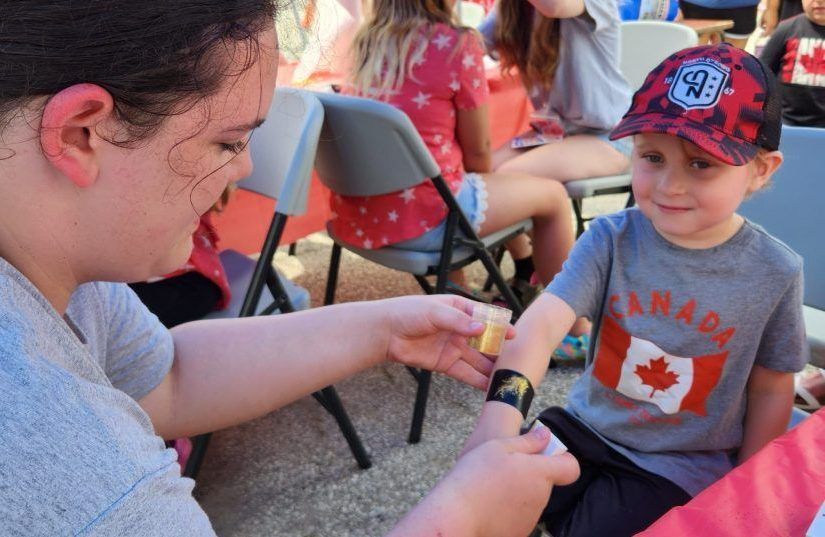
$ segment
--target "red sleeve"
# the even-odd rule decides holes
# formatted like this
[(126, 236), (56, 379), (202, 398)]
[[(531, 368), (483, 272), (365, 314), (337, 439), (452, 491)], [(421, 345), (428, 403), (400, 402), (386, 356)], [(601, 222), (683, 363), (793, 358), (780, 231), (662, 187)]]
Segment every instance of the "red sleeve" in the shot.
[(487, 103), (489, 92), (483, 62), (484, 51), (482, 41), (475, 32), (465, 31), (460, 34), (461, 43), (453, 59), (453, 68), (452, 72), (456, 73), (456, 78), (452, 83), (456, 89), (454, 100), (456, 107), (460, 109), (476, 109)]

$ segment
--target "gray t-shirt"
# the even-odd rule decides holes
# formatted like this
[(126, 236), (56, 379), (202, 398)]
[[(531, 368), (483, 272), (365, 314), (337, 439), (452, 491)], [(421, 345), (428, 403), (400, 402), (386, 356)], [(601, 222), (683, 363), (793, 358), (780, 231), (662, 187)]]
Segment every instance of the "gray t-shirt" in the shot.
[[(618, 122), (629, 107), (631, 100), (631, 91), (619, 68), (620, 49), (619, 16), (617, 0), (584, 0), (585, 13), (577, 17), (560, 19), (560, 46), (558, 62), (553, 85), (549, 90), (527, 88), (535, 110), (542, 110), (547, 104), (550, 110), (560, 116), (567, 134), (590, 133), (601, 133), (611, 130)], [(496, 8), (479, 27), (489, 51), (495, 50), (494, 35), (498, 13)]]
[(802, 316), (802, 258), (759, 226), (747, 221), (732, 238), (716, 247), (698, 250), (682, 248), (665, 240), (639, 210), (635, 208), (597, 219), (575, 245), (561, 272), (546, 289), (563, 300), (579, 315), (595, 321), (584, 372), (571, 389), (568, 409), (621, 453), (642, 468), (671, 480), (693, 496), (732, 469), (743, 438), (743, 423), (747, 404), (746, 386), (753, 364), (781, 372), (799, 372), (809, 359)]
[(155, 435), (149, 417), (136, 402), (159, 384), (171, 367), (173, 356), (172, 337), (126, 285), (99, 282), (82, 285), (73, 294), (64, 319), (60, 317), (38, 290), (17, 270), (0, 257), (0, 535), (21, 536), (106, 535), (150, 536), (167, 535), (215, 535), (207, 517), (192, 496), (193, 480), (181, 477), (174, 450), (166, 449), (161, 438)]

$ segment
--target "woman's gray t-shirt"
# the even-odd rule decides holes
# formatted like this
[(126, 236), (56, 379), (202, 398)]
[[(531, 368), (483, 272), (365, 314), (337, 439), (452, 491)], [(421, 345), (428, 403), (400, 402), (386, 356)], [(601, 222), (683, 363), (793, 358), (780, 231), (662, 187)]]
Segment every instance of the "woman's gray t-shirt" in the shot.
[(546, 289), (568, 303), (578, 316), (595, 320), (585, 370), (569, 393), (569, 410), (621, 453), (642, 468), (668, 479), (693, 496), (732, 469), (743, 438), (748, 379), (754, 365), (782, 372), (800, 371), (809, 358), (802, 312), (802, 258), (759, 226), (747, 221), (733, 237), (717, 247), (702, 250), (684, 249), (665, 240), (639, 210), (634, 208), (594, 220), (586, 233), (578, 240), (562, 270)]
[(181, 477), (176, 455), (154, 432), (149, 417), (136, 402), (157, 386), (171, 368), (174, 350), (171, 336), (125, 284), (97, 282), (81, 285), (72, 296), (65, 318), (61, 318), (34, 286), (12, 266), (0, 258), (0, 534), (13, 536), (48, 535), (117, 535), (140, 536), (177, 535), (214, 535), (209, 519), (191, 495), (194, 481)]
[[(547, 106), (562, 119), (566, 134), (603, 133), (612, 129), (631, 105), (631, 90), (619, 69), (620, 47), (620, 19), (616, 0), (584, 0), (585, 13), (577, 17), (560, 19), (560, 46), (558, 62), (553, 85), (548, 91), (534, 88), (528, 90), (534, 109), (539, 110)], [(494, 36), (498, 13), (496, 8), (479, 27), (489, 51), (495, 51)]]

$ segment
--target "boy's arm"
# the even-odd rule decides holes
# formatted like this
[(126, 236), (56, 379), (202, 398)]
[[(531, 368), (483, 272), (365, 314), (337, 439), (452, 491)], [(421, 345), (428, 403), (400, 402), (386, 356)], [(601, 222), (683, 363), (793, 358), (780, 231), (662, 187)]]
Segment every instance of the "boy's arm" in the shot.
[[(527, 377), (535, 389), (539, 386), (547, 370), (552, 352), (561, 341), (576, 319), (576, 314), (570, 306), (557, 296), (545, 292), (530, 305), (516, 324), (517, 334), (515, 338), (505, 343), (502, 355), (497, 359), (495, 369), (509, 369), (519, 372)], [(521, 413), (514, 407), (505, 403), (492, 401), (484, 403), (478, 424), (468, 439), (463, 451), (465, 452), (490, 439), (517, 435), (523, 420)]]
[(739, 463), (744, 462), (769, 442), (782, 434), (787, 430), (794, 398), (793, 373), (789, 373), (772, 370), (755, 364), (749, 378), (747, 388), (747, 406), (745, 418), (743, 442), (739, 452)]

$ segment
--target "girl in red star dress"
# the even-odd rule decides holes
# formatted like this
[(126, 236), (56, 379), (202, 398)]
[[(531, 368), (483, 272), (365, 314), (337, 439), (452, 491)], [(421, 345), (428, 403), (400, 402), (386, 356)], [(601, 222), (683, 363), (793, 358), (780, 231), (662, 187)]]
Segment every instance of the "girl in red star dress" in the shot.
[[(457, 25), (451, 0), (375, 0), (353, 43), (354, 67), (347, 93), (379, 99), (399, 108), (409, 116), (441, 169), (442, 175), (468, 219), (482, 237), (526, 218), (533, 219), (532, 255), (537, 275), (546, 284), (560, 269), (574, 241), (568, 197), (561, 183), (523, 174), (491, 172), (490, 126), (487, 107), (488, 89), (483, 64), (483, 46), (478, 32)], [(333, 229), (340, 238), (356, 246), (371, 249), (389, 245), (418, 250), (440, 250), (447, 209), (430, 181), (424, 181), (415, 187), (404, 191), (372, 197), (332, 197)]]

